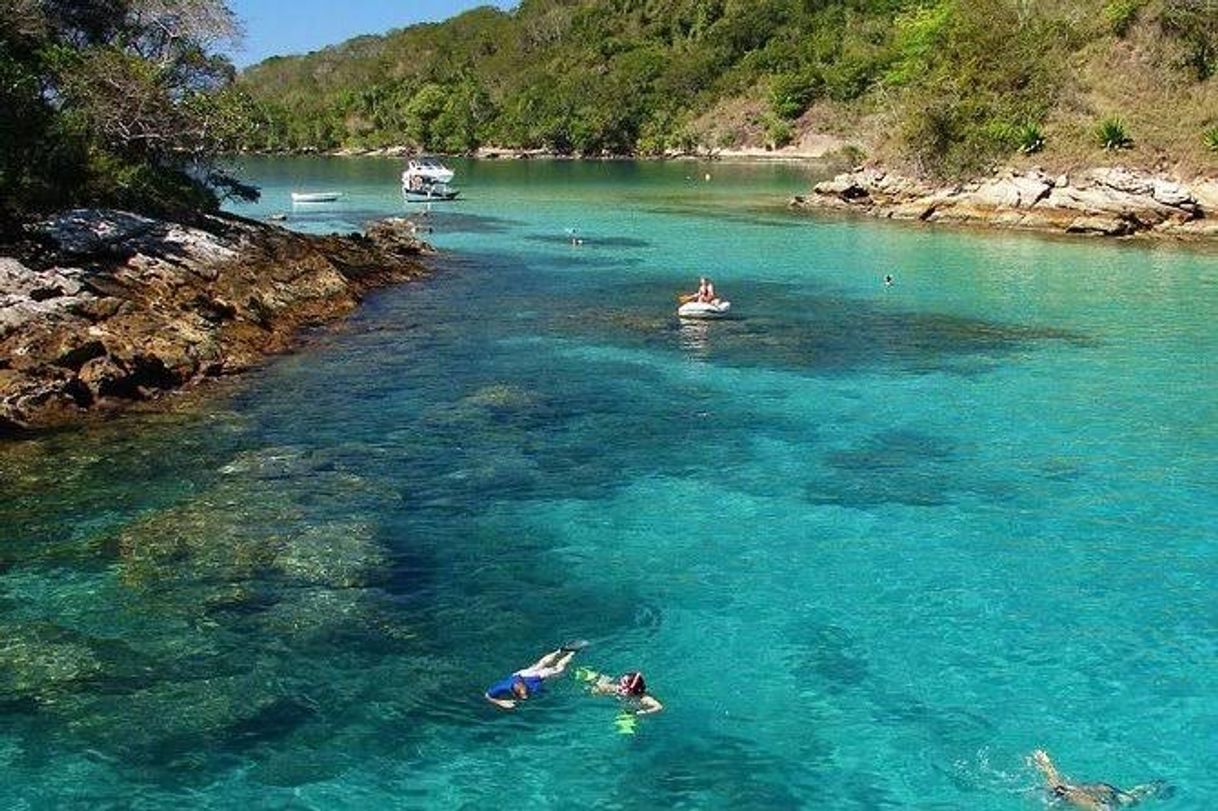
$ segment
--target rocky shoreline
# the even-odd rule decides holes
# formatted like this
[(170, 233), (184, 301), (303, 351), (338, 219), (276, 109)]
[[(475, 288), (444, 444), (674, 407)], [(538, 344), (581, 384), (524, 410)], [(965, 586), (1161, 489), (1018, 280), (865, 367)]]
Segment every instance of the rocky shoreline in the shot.
[(352, 310), (365, 292), (375, 287), (421, 277), (428, 271), (420, 260), (431, 248), (415, 238), (411, 222), (394, 218), (373, 224), (365, 234), (312, 236), (229, 215), (201, 215), (186, 223), (150, 219), (120, 211), (78, 210), (31, 226), (27, 239), (0, 258), (0, 437), (71, 424), (93, 415), (108, 414), (253, 367), (266, 355), (290, 348), (303, 328), (332, 320)]
[(1129, 168), (1096, 168), (1052, 176), (1040, 170), (1004, 170), (987, 179), (941, 186), (876, 168), (858, 168), (816, 185), (811, 194), (798, 196), (789, 201), (792, 208), (850, 211), (883, 218), (963, 224), (976, 224), (1049, 232), (1123, 237), (1138, 236), (1218, 238), (1218, 179), (1198, 178), (1188, 181)]

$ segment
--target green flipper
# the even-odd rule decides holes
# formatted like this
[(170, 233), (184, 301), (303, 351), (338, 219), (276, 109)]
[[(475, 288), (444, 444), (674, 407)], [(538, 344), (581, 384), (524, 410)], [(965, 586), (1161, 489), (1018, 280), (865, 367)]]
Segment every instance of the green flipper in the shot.
[(636, 716), (632, 713), (622, 711), (615, 719), (615, 727), (618, 734), (625, 735), (635, 735), (638, 721)]

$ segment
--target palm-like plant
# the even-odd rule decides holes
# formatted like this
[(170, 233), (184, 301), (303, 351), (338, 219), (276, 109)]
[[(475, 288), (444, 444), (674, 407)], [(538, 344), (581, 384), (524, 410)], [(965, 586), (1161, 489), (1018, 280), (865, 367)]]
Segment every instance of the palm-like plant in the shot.
[(1101, 121), (1096, 130), (1096, 135), (1101, 146), (1105, 149), (1112, 150), (1131, 147), (1133, 143), (1122, 120), (1116, 117), (1110, 117)]
[(1016, 128), (1015, 137), (1018, 151), (1024, 154), (1032, 154), (1040, 151), (1044, 146), (1044, 136), (1036, 123), (1028, 122)]
[(1202, 137), (1204, 143), (1209, 150), (1213, 152), (1218, 152), (1218, 124), (1209, 128), (1203, 132)]

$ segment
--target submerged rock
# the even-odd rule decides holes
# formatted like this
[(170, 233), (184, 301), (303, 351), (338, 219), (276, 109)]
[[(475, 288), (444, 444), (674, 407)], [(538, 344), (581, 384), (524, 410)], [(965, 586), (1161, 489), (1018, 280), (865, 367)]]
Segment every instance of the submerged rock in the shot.
[(363, 523), (330, 523), (321, 526), (309, 527), (285, 540), (273, 561), (273, 566), (294, 581), (328, 586), (335, 588), (354, 588), (368, 585), (384, 575), (387, 558), (375, 538), (374, 528)]
[(101, 660), (83, 640), (74, 638), (54, 626), (6, 623), (3, 639), (0, 639), (0, 700), (7, 701), (29, 697), (41, 702), (53, 701), (58, 694), (96, 677), (103, 669)]

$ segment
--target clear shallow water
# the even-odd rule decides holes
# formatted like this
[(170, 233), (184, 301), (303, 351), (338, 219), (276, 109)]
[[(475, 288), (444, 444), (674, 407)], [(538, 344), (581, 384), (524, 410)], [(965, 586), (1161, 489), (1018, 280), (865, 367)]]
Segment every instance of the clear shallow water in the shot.
[[(793, 165), (459, 163), (466, 200), (430, 212), (441, 272), (428, 282), (377, 292), (344, 328), (271, 365), (205, 414), (143, 418), (0, 449), (0, 793), (12, 807), (271, 807), (922, 808), (1027, 809), (1045, 804), (1023, 756), (1044, 745), (1070, 776), (1127, 785), (1162, 776), (1177, 792), (1152, 808), (1210, 808), (1218, 794), (1218, 612), (1216, 564), (1218, 272), (1213, 253), (790, 216), (781, 205), (816, 173)], [(396, 198), (397, 161), (263, 159), (245, 165), (266, 196), (248, 215), (289, 212), (289, 226), (348, 231), (373, 214), (419, 211)], [(571, 635), (594, 641), (576, 662), (612, 672), (641, 667), (667, 711), (617, 735), (614, 705), (586, 697), (568, 680), (516, 714), (501, 714), (479, 698), (488, 684)], [(690, 286), (708, 271), (742, 316), (730, 322), (682, 326), (672, 316), (673, 294)], [(290, 208), (289, 190), (344, 190), (336, 205)]]

